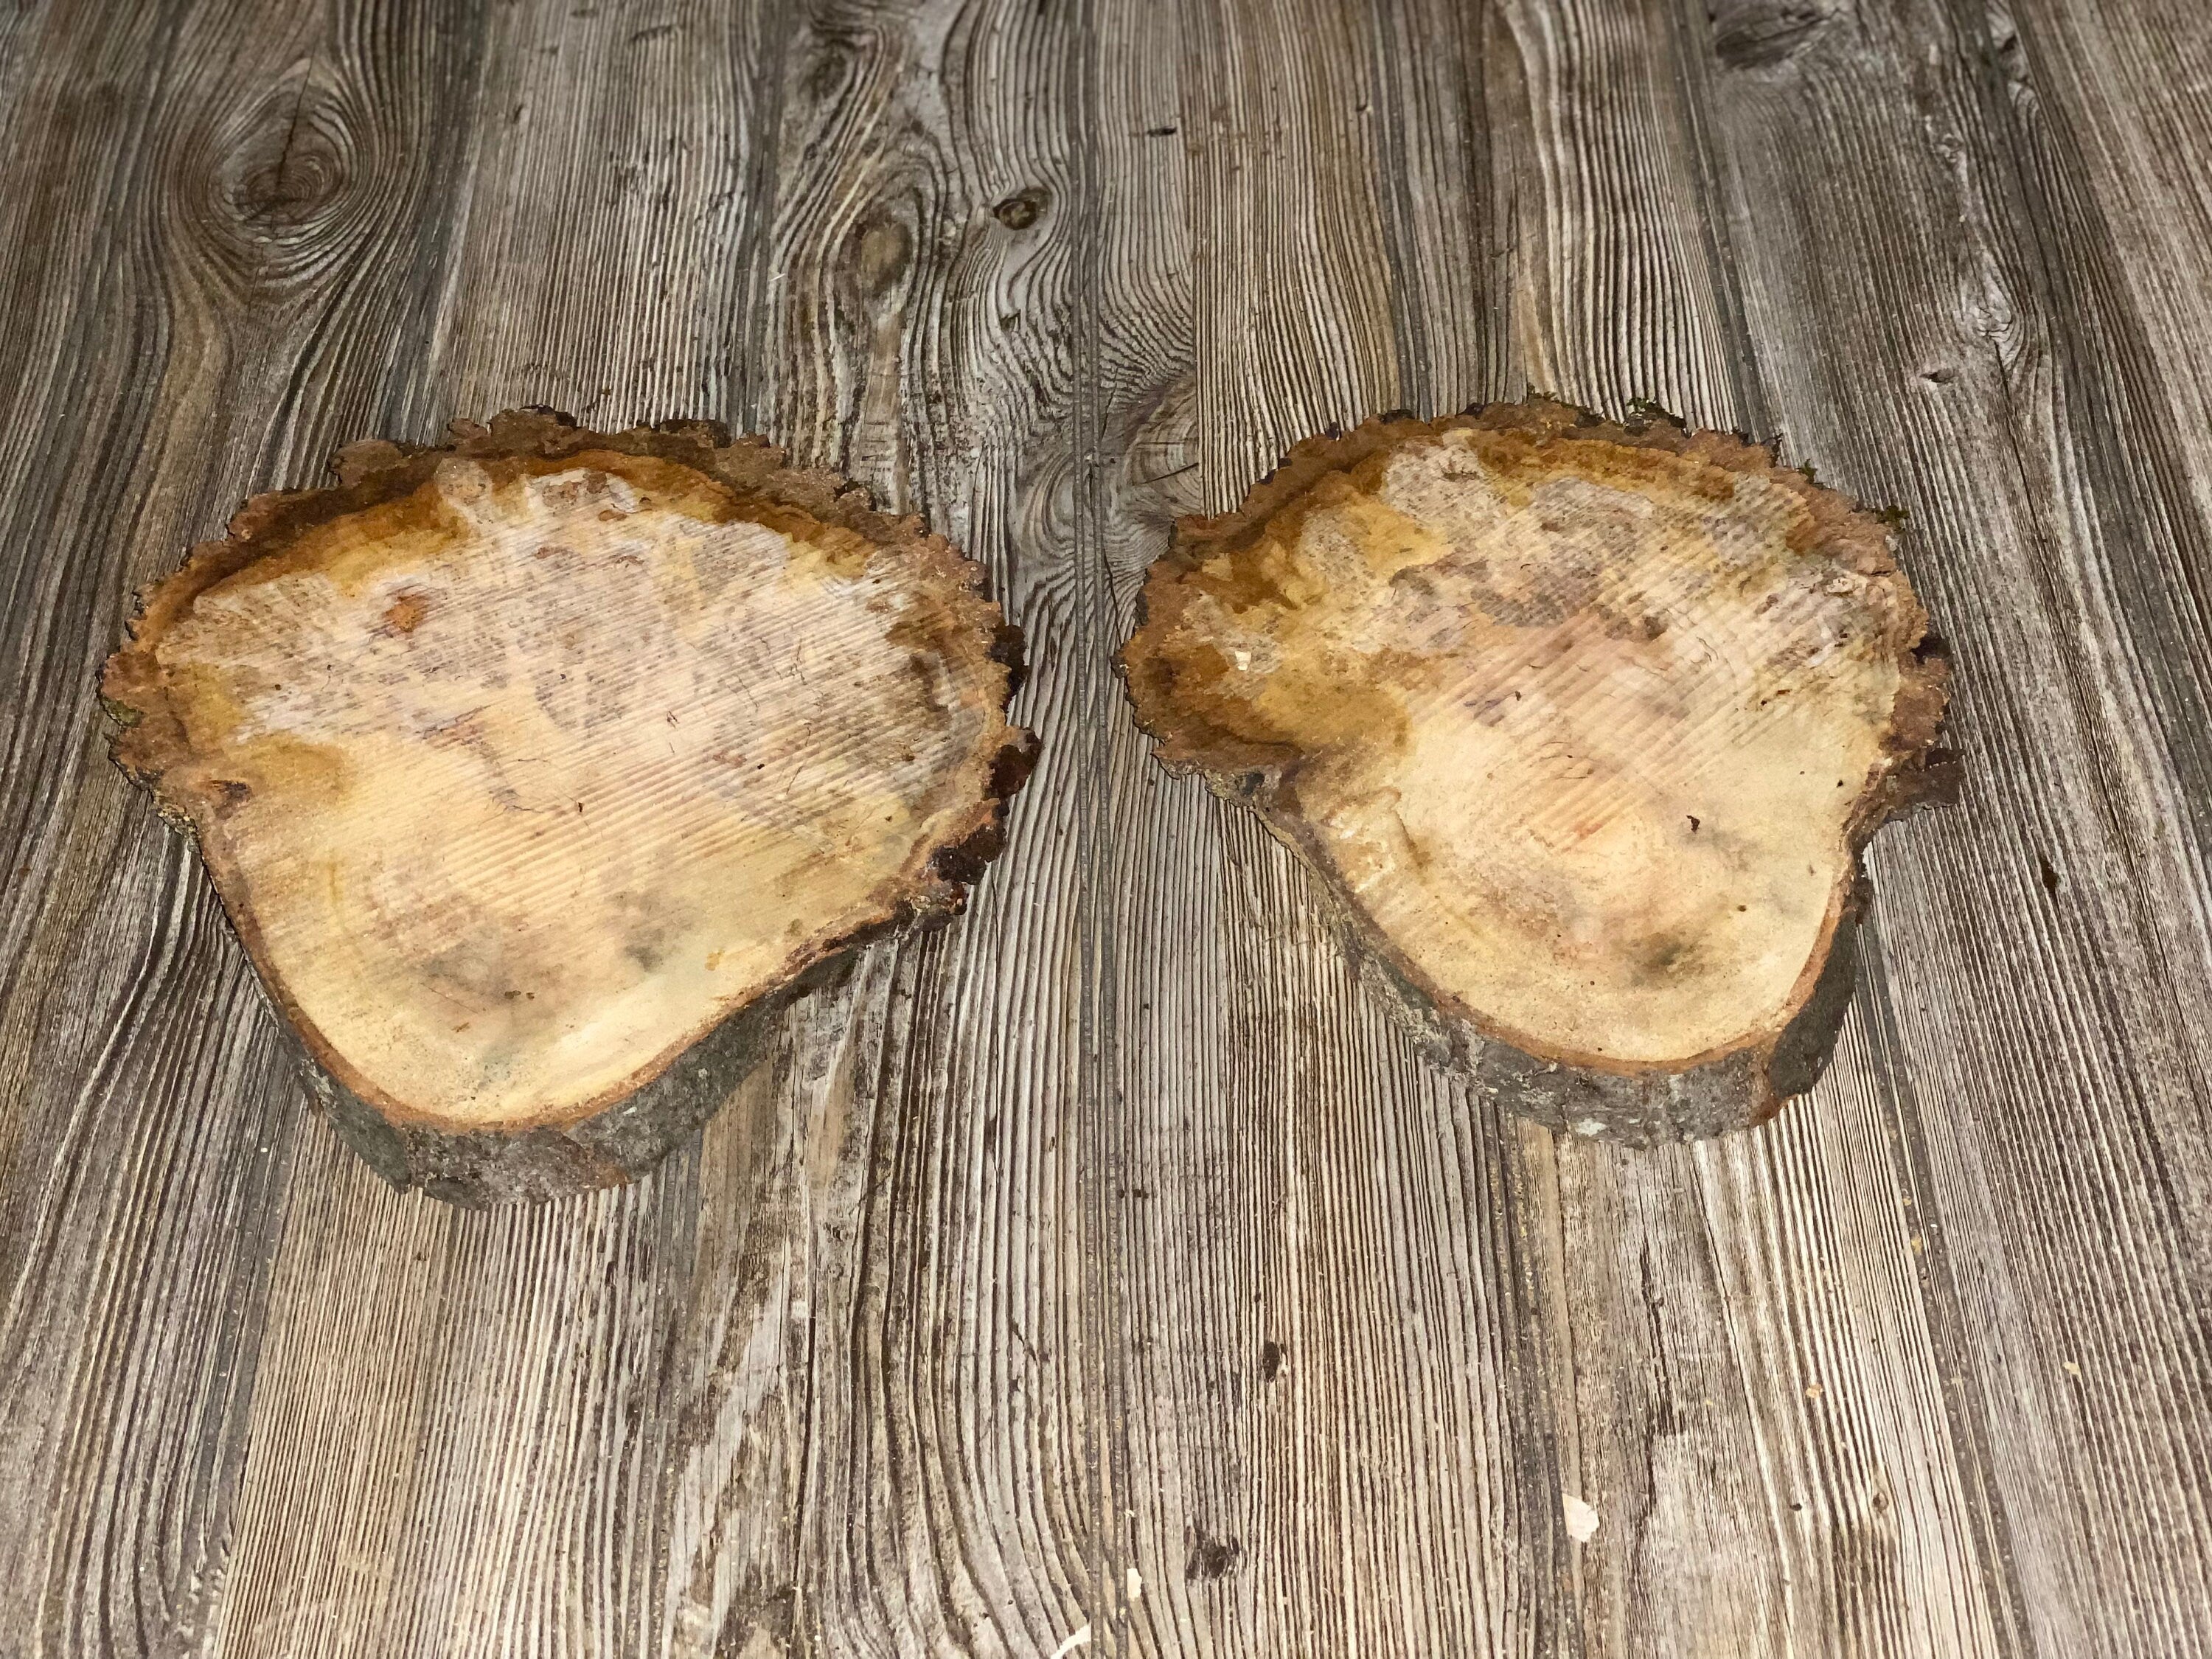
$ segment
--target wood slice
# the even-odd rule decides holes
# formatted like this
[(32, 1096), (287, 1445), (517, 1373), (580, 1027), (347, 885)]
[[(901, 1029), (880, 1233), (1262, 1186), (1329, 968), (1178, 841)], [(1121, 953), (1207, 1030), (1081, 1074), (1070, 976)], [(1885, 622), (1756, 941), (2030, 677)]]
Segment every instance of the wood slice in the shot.
[(623, 1181), (647, 1169), (720, 1103), (782, 1002), (884, 931), (951, 915), (999, 842), (1004, 804), (1028, 772), (1035, 744), (1006, 719), (1019, 649), (974, 562), (832, 474), (790, 470), (775, 447), (698, 422), (601, 434), (546, 410), (457, 425), (443, 448), (361, 443), (337, 457), (338, 488), (263, 495), (154, 589), (102, 679), (119, 763), (191, 835), (264, 984), (319, 1068), (319, 1091), (349, 1141), (387, 1178), (463, 1202), (537, 1197)]
[(1712, 1133), (1763, 1120), (1825, 1068), (1851, 987), (1854, 932), (1866, 900), (1858, 852), (1877, 825), (1948, 776), (1937, 738), (1948, 667), (1893, 553), (1888, 524), (1742, 440), (1658, 420), (1623, 427), (1546, 400), (1427, 422), (1397, 417), (1304, 443), (1231, 514), (1181, 521), (1173, 549), (1152, 568), (1121, 665), (1139, 716), (1162, 761), (1250, 805), (1322, 878), (1371, 982), (1439, 1058), (1465, 1068), (1518, 1111), (1557, 1126), (1642, 1142)]

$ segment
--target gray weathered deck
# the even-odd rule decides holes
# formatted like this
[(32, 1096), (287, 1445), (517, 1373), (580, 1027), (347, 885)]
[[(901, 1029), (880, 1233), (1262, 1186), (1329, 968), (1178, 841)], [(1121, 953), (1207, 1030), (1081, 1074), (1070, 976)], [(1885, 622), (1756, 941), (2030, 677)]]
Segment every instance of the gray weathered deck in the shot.
[[(2212, 57), (2201, 0), (980, 0), (977, 4), (10, 0), (0, 33), (0, 1656), (1053, 1655), (1087, 1626), (1092, 1653), (2202, 1659), (2212, 1644)], [(564, 1207), (472, 1214), (392, 1194), (313, 1118), (194, 858), (106, 765), (91, 684), (133, 592), (252, 489), (313, 480), (334, 446), (525, 401), (606, 422), (699, 413), (767, 432), (930, 517), (992, 566), (1038, 662), (1023, 705), (1050, 749), (969, 919), (870, 956), (848, 988), (795, 1013), (775, 1063), (649, 1182)], [(1437, 411), (1534, 386), (1611, 410), (1647, 397), (1702, 423), (1770, 432), (1844, 489), (1910, 510), (1906, 560), (1956, 653), (1966, 799), (1880, 838), (1875, 940), (1832, 1077), (1771, 1128), (1688, 1150), (1632, 1154), (1522, 1127), (1431, 1073), (1356, 990), (1288, 860), (1252, 823), (1152, 767), (1106, 663), (1173, 514), (1229, 502), (1298, 434), (1397, 405)], [(1600, 1517), (1578, 1545), (1562, 1496)]]

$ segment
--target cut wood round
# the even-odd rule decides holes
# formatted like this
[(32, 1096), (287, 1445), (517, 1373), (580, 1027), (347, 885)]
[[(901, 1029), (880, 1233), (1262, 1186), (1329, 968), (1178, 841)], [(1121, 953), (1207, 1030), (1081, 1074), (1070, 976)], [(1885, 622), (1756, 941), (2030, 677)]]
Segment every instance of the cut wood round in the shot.
[(1642, 1142), (1711, 1133), (1763, 1120), (1825, 1068), (1851, 987), (1854, 933), (1866, 898), (1858, 853), (1874, 830), (1948, 773), (1936, 740), (1948, 668), (1893, 553), (1888, 524), (1741, 439), (1655, 420), (1625, 427), (1544, 400), (1428, 422), (1395, 417), (1304, 443), (1231, 514), (1181, 521), (1173, 549), (1151, 570), (1122, 666), (1139, 718), (1164, 762), (1249, 805), (1318, 875), (1372, 983), (1437, 1056), (1468, 1071), (1513, 1109), (1561, 1127)]
[(337, 457), (338, 487), (260, 495), (151, 592), (102, 680), (119, 763), (191, 834), (266, 988), (315, 1063), (320, 1092), (348, 1139), (386, 1178), (464, 1202), (542, 1197), (639, 1175), (720, 1103), (781, 1004), (871, 937), (953, 913), (999, 842), (1004, 805), (1028, 771), (1034, 742), (1006, 719), (1019, 649), (975, 564), (915, 521), (873, 512), (864, 490), (701, 422), (600, 434), (546, 410), (458, 424), (443, 448), (356, 444)]

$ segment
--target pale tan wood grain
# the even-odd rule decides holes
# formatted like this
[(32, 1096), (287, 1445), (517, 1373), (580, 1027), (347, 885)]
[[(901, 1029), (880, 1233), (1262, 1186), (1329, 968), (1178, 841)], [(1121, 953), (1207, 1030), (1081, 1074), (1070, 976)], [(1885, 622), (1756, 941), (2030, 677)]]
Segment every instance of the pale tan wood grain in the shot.
[(1158, 760), (1253, 808), (1323, 879), (1376, 988), (1395, 986), (1407, 1023), (1516, 1110), (1575, 1132), (1648, 1142), (1746, 1127), (1809, 1086), (1834, 1041), (1856, 931), (1858, 843), (1913, 794), (1940, 721), (1947, 665), (1920, 649), (1927, 628), (1880, 519), (1733, 436), (1657, 420), (1612, 424), (1553, 400), (1524, 399), (1439, 421), (1379, 417), (1341, 436), (1307, 439), (1230, 514), (1184, 520), (1139, 596), (1142, 621), (1119, 659)]
[(957, 914), (969, 881), (1003, 842), (999, 805), (1027, 773), (1034, 739), (1004, 720), (1014, 642), (975, 563), (909, 519), (878, 514), (840, 474), (789, 467), (779, 449), (700, 423), (602, 434), (542, 413), (507, 410), (423, 449), (374, 441), (342, 451), (339, 489), (264, 494), (143, 598), (129, 637), (100, 675), (117, 764), (185, 823), (264, 984), (320, 1072), (341, 1131), (386, 1178), (461, 1202), (543, 1199), (640, 1175), (699, 1127), (781, 1006), (869, 937)]

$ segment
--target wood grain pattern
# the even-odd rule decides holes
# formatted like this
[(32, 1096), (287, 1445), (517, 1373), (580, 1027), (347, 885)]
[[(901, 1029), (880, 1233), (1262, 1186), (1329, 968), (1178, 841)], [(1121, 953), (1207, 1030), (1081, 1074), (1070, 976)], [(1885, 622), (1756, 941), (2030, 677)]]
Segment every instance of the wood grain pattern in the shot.
[(969, 880), (1003, 845), (1000, 805), (1028, 773), (1035, 739), (1004, 720), (1020, 639), (981, 590), (983, 570), (911, 517), (881, 514), (840, 474), (789, 466), (781, 449), (696, 422), (601, 434), (544, 412), (506, 410), (429, 448), (372, 440), (339, 452), (340, 489), (260, 495), (140, 599), (128, 642), (100, 672), (116, 764), (184, 823), (264, 987), (319, 1075), (310, 1081), (343, 1137), (388, 1181), (459, 1203), (541, 1200), (631, 1179), (695, 1133), (758, 1056), (772, 1019), (795, 994), (840, 970), (857, 941), (959, 914)]
[[(383, 256), (412, 246), (441, 191), (437, 155), (414, 142), (449, 106), (457, 76), (432, 20), (366, 41), (331, 13), (53, 6), (34, 17), (8, 114), (8, 151), (35, 187), (9, 193), (6, 505), (8, 698), (5, 1004), (2, 1335), (9, 1404), (0, 1467), (9, 1596), (5, 1638), (27, 1651), (145, 1651), (208, 1627), (224, 1579), (266, 1294), (268, 1259), (285, 1211), (297, 1102), (265, 1015), (188, 854), (129, 804), (94, 740), (88, 674), (119, 627), (126, 599), (250, 486), (319, 459), (339, 435), (375, 419), (376, 359), (345, 343), (386, 339), (419, 296)], [(396, 83), (386, 95), (348, 99), (368, 57)]]
[[(1957, 586), (1962, 567), (1934, 558), (1930, 602), (1978, 688), (1960, 740), (1989, 758), (1962, 820), (1898, 843), (1898, 884), (1882, 908), (1884, 1004), (1899, 1048), (1900, 1136), (1941, 1227), (1930, 1234), (1929, 1267), (1956, 1285), (1961, 1316), (1942, 1333), (1961, 1437), (1981, 1443), (2022, 1633), (2037, 1651), (2084, 1646), (2179, 1654), (2201, 1644), (2204, 1460), (2204, 1029), (2208, 965), (2201, 855), (2185, 803), (2200, 793), (2172, 686), (2201, 696), (2172, 607), (2203, 542), (2188, 504), (2155, 489), (2164, 424), (2148, 417), (2131, 439), (2123, 410), (2144, 402), (2142, 354), (2100, 349), (2134, 326), (2110, 284), (2105, 237), (2052, 154), (2064, 137), (2035, 120), (2034, 77), (1999, 20), (1956, 18), (1904, 8), (1844, 58), (1803, 53), (1803, 94), (1788, 111), (1751, 98), (1738, 106), (1745, 157), (1796, 157), (1835, 183), (1819, 224), (1741, 215), (1753, 315), (1776, 305), (1820, 320), (1800, 337), (1836, 354), (1827, 330), (1867, 335), (1877, 293), (1805, 295), (1831, 235), (1873, 247), (1901, 292), (1884, 306), (1878, 362), (1893, 389), (1880, 405), (1798, 355), (1773, 354), (1778, 399), (1861, 485), (1906, 504), (1934, 546), (1988, 538), (1972, 570), (2016, 595), (2002, 607)], [(1888, 455), (1955, 455), (1942, 475), (1907, 477)], [(1839, 150), (1864, 180), (1844, 188)]]
[[(2180, 1), (1236, 0), (601, 5), (39, 0), (0, 12), (0, 1656), (998, 1654), (1377, 1652), (1540, 1655), (2192, 1656), (2212, 1645), (2212, 915), (2204, 343), (2212, 313), (2201, 32)], [(846, 983), (807, 1000), (707, 1133), (639, 1188), (530, 1212), (471, 1215), (392, 1195), (311, 1119), (198, 869), (106, 767), (87, 691), (132, 592), (251, 489), (308, 482), (338, 441), (537, 401), (611, 422), (708, 414), (860, 477), (984, 560), (1036, 659), (1018, 710), (1050, 747), (967, 919), (866, 955)], [(1224, 507), (1298, 435), (1401, 404), (1430, 415), (1533, 387), (1620, 413), (1636, 398), (1767, 436), (1856, 495), (1908, 508), (1908, 568), (1957, 653), (1966, 802), (1886, 834), (1856, 1009), (1821, 1090), (1767, 1128), (1696, 1149), (1634, 1152), (1553, 1138), (1429, 1072), (1360, 990), (1291, 861), (1252, 823), (1152, 767), (1107, 663), (1175, 514)]]

